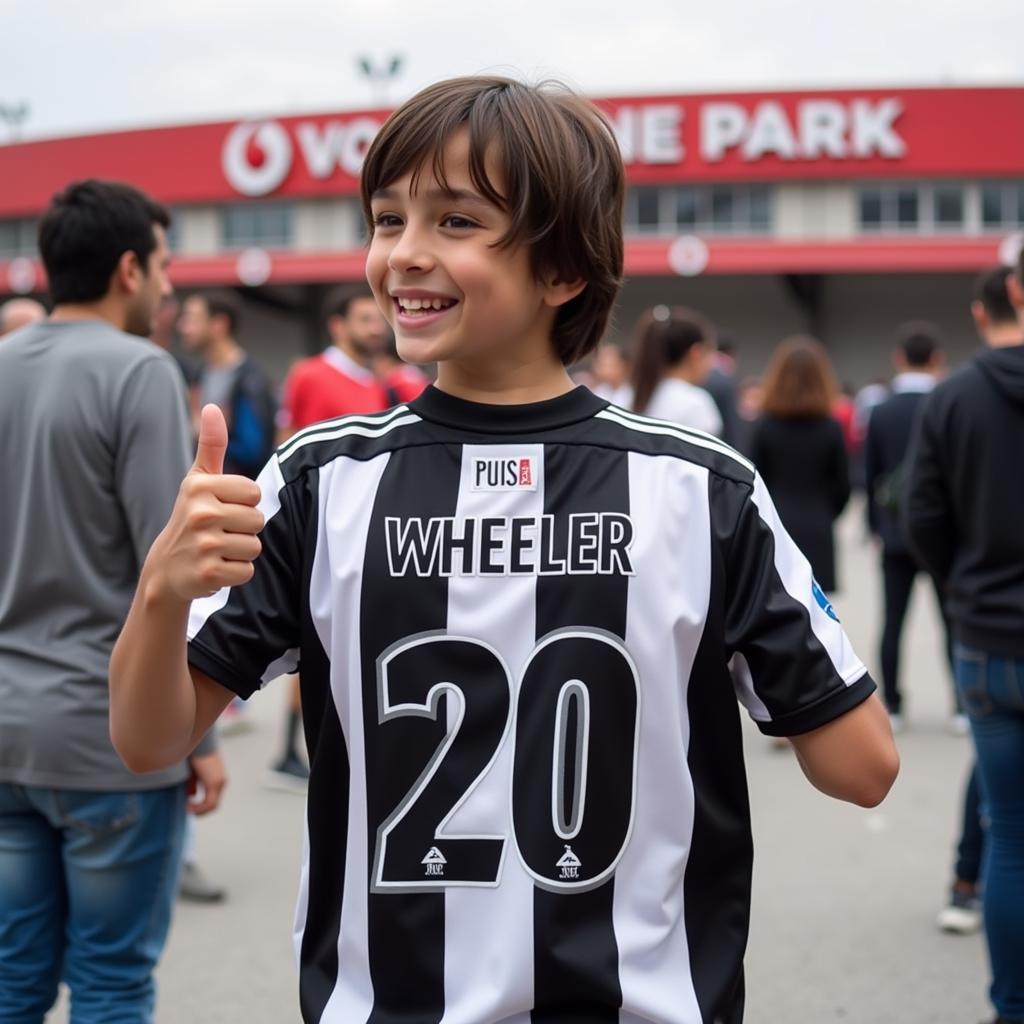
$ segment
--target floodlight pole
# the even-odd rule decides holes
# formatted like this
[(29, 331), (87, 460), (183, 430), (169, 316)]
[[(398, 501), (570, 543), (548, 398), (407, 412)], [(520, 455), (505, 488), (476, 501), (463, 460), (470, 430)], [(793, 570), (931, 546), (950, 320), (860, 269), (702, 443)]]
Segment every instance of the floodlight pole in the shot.
[(387, 105), (388, 86), (399, 74), (403, 68), (404, 60), (401, 55), (393, 55), (390, 59), (378, 66), (368, 56), (362, 55), (355, 60), (360, 73), (370, 84), (373, 104), (378, 107), (383, 107)]

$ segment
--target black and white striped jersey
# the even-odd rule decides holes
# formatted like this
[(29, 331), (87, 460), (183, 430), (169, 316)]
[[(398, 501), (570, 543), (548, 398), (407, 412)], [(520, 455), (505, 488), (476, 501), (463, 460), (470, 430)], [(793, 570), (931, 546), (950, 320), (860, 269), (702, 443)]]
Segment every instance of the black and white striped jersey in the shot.
[(296, 923), (302, 1017), (307, 1024), (603, 1024), (738, 1024), (743, 1012), (742, 960), (748, 929), (752, 845), (737, 696), (766, 734), (787, 736), (820, 726), (859, 704), (875, 689), (803, 558), (787, 536), (752, 465), (713, 437), (618, 410), (584, 389), (535, 405), (507, 407), (467, 403), (432, 388), (416, 401), (383, 414), (330, 421), (307, 429), (282, 446), (260, 478), (266, 524), (253, 581), (194, 603), (189, 626), (191, 663), (245, 698), (275, 676), (300, 666), (310, 763), (305, 853)]

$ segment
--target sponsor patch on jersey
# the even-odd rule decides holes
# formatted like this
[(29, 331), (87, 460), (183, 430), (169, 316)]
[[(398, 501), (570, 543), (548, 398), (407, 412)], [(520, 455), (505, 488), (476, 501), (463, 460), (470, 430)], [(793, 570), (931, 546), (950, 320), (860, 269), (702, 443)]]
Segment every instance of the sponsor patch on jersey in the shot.
[(471, 459), (471, 490), (475, 492), (535, 491), (537, 487), (537, 460), (535, 456), (512, 456), (494, 457), (476, 456)]
[(840, 621), (835, 611), (833, 606), (819, 585), (816, 581), (812, 581), (812, 589), (813, 595), (817, 603), (829, 617), (838, 623)]

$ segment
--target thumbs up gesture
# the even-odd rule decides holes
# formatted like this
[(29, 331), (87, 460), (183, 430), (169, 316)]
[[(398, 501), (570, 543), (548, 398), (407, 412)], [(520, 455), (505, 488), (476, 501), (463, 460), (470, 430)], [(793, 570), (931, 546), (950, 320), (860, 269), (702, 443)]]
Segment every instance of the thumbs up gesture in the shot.
[(151, 582), (158, 582), (158, 591), (186, 602), (212, 593), (226, 586), (236, 586), (248, 582), (254, 574), (254, 562), (262, 549), (258, 536), (264, 525), (264, 517), (257, 507), (261, 496), (259, 486), (247, 477), (224, 474), (223, 469), (228, 440), (227, 426), (222, 412), (215, 404), (203, 407), (195, 462), (183, 481), (169, 522), (155, 541), (147, 558), (146, 575)]

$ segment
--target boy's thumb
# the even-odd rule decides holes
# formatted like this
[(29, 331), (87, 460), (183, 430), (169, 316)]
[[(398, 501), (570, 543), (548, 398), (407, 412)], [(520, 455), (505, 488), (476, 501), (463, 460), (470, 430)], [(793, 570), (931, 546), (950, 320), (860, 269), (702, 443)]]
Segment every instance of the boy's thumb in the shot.
[(200, 428), (196, 456), (193, 469), (199, 472), (218, 475), (223, 473), (225, 454), (228, 442), (227, 424), (222, 411), (216, 404), (208, 404), (201, 410)]

